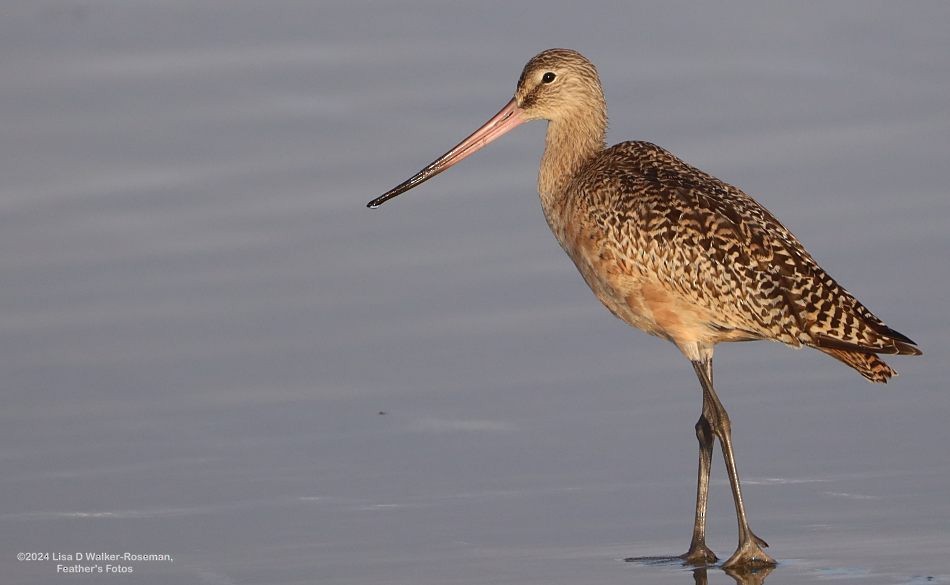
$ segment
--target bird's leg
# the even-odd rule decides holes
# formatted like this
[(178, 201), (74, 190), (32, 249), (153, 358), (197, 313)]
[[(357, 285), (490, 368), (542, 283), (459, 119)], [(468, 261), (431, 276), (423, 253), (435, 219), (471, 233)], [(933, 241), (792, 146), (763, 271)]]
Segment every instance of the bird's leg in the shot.
[[(703, 565), (715, 563), (718, 559), (705, 542), (705, 529), (708, 492), (714, 436), (706, 412), (711, 407), (704, 391), (703, 411), (695, 426), (696, 435), (699, 443), (699, 459), (697, 489), (695, 519), (691, 543), (688, 551), (680, 557), (688, 564), (697, 565)], [(703, 361), (704, 368), (708, 377), (712, 379), (711, 358)]]
[(771, 566), (776, 564), (774, 560), (762, 550), (767, 544), (750, 530), (744, 508), (739, 479), (732, 447), (731, 424), (728, 414), (715, 392), (710, 374), (712, 369), (711, 356), (705, 359), (693, 361), (693, 366), (701, 383), (704, 394), (704, 414), (714, 435), (719, 439), (722, 449), (736, 509), (738, 523), (739, 543), (737, 550), (723, 565), (724, 568)]

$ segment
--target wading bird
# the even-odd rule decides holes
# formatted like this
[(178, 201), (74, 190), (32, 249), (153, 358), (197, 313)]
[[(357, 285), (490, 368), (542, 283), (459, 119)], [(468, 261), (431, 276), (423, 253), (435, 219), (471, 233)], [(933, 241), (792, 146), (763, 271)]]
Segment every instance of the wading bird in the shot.
[(606, 147), (606, 104), (598, 74), (592, 62), (573, 50), (551, 49), (534, 56), (523, 69), (513, 99), (473, 134), (411, 178), (367, 204), (371, 209), (435, 176), (527, 120), (548, 120), (548, 124), (538, 183), (541, 205), (548, 225), (595, 295), (613, 314), (630, 325), (674, 343), (690, 361), (702, 387), (703, 405), (695, 430), (699, 443), (699, 469), (694, 528), (690, 548), (680, 557), (690, 564), (708, 564), (718, 560), (705, 543), (705, 519), (713, 439), (721, 443), (737, 515), (739, 544), (734, 554), (722, 565), (727, 568), (751, 568), (776, 564), (762, 549), (768, 545), (749, 529), (733, 452), (730, 418), (713, 388), (713, 346), (724, 341), (773, 340), (795, 347), (810, 346), (848, 365), (872, 382), (884, 382), (896, 373), (877, 354), (920, 355), (912, 340), (887, 326), (825, 272), (786, 227), (743, 191), (695, 168), (654, 144), (638, 141)]

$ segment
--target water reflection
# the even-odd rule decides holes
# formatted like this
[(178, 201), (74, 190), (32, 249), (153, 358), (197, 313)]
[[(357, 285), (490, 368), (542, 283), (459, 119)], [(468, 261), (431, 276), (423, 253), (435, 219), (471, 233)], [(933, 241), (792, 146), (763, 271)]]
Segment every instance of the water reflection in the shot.
[[(722, 569), (726, 574), (730, 576), (736, 581), (737, 585), (762, 585), (765, 581), (766, 577), (771, 573), (774, 567), (769, 566), (756, 569), (744, 569), (740, 570), (732, 569)], [(706, 567), (701, 567), (693, 571), (695, 585), (701, 584), (705, 585), (707, 581)]]
[[(708, 570), (721, 570), (734, 579), (737, 585), (762, 585), (775, 567), (765, 567), (754, 569), (732, 569), (724, 568), (714, 565), (691, 568), (691, 572), (693, 579), (694, 585), (708, 585)], [(669, 566), (675, 568), (683, 568), (687, 567), (679, 557), (632, 557), (624, 560), (630, 563), (652, 566)]]

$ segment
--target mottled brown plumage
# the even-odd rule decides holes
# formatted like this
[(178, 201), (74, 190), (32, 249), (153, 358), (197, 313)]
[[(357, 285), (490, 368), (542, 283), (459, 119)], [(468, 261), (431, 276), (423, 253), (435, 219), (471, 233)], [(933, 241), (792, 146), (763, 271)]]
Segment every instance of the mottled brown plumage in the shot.
[[(792, 234), (774, 216), (742, 191), (686, 164), (668, 152), (648, 142), (621, 143), (594, 155), (573, 179), (567, 195), (551, 202), (559, 217), (555, 233), (605, 305), (618, 317), (648, 332), (672, 340), (693, 360), (695, 348), (720, 342), (760, 339), (779, 341), (795, 347), (810, 346), (834, 356), (874, 381), (885, 381), (894, 372), (885, 365), (871, 369), (859, 355), (920, 353), (908, 338), (886, 326), (834, 280), (816, 262)], [(675, 303), (694, 313), (692, 323), (686, 325), (683, 317), (655, 315), (657, 288), (661, 303)]]
[(772, 565), (775, 561), (761, 550), (767, 545), (749, 529), (733, 453), (730, 420), (712, 385), (712, 357), (715, 344), (729, 341), (772, 340), (796, 347), (811, 346), (850, 366), (870, 381), (883, 382), (895, 374), (876, 354), (920, 355), (912, 340), (888, 327), (835, 281), (816, 262), (793, 235), (771, 213), (739, 189), (689, 165), (662, 148), (647, 142), (626, 142), (606, 148), (606, 105), (596, 68), (578, 52), (553, 48), (532, 58), (521, 73), (513, 100), (474, 134), (408, 180), (370, 203), (373, 208), (448, 168), (526, 120), (548, 120), (545, 149), (541, 162), (538, 185), (543, 212), (551, 229), (594, 293), (613, 314), (635, 327), (673, 342), (691, 362), (703, 388), (703, 409), (695, 428), (700, 447), (698, 488), (693, 536), (689, 551), (681, 557), (697, 565), (717, 560), (705, 543), (705, 517), (711, 455), (714, 437), (721, 443), (735, 503), (739, 529), (739, 547), (723, 566), (733, 568)]

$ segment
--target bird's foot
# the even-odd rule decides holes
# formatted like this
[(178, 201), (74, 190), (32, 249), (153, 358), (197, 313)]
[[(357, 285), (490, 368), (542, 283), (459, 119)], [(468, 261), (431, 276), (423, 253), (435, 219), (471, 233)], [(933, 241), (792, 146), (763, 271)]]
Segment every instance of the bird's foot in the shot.
[(768, 546), (766, 542), (750, 531), (749, 536), (745, 541), (741, 542), (738, 548), (732, 556), (723, 563), (722, 568), (737, 572), (743, 572), (755, 570), (767, 567), (774, 567), (777, 563), (772, 557), (764, 552), (763, 548)]
[(704, 542), (698, 542), (694, 541), (687, 552), (679, 556), (686, 564), (697, 566), (704, 566), (713, 564), (719, 559)]

